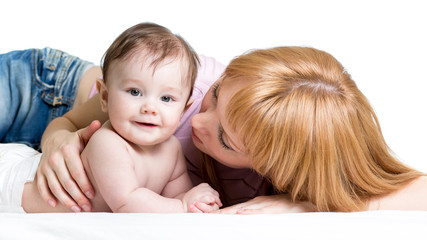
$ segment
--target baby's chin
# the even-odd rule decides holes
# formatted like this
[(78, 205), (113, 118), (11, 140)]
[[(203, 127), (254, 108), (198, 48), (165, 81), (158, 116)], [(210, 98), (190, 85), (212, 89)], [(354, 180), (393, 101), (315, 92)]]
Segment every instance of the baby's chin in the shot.
[(166, 135), (168, 136), (150, 137), (152, 138), (146, 137), (139, 137), (127, 140), (130, 142), (136, 145), (149, 147), (153, 147), (158, 145), (164, 143), (171, 138), (172, 135)]

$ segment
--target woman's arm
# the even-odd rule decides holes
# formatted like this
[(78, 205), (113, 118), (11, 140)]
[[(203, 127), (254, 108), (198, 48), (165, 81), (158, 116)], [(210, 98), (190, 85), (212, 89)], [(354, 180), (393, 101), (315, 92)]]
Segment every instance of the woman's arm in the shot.
[(368, 210), (427, 210), (427, 176), (422, 176), (417, 178), (405, 186), (389, 194), (377, 197), (371, 199), (368, 206)]
[(86, 211), (90, 211), (91, 207), (89, 199), (94, 195), (93, 188), (90, 183), (84, 170), (80, 157), (81, 152), (92, 135), (100, 126), (104, 122), (108, 119), (108, 115), (102, 112), (98, 95), (91, 99), (67, 113), (62, 117), (53, 120), (46, 129), (42, 137), (41, 146), (43, 154), (37, 172), (38, 188), (43, 199), (52, 206), (56, 206), (56, 199), (74, 211), (80, 211), (82, 207)]
[(238, 204), (219, 210), (218, 213), (229, 214), (264, 214), (285, 213), (308, 212), (315, 212), (316, 208), (312, 204), (308, 202), (302, 202), (294, 203), (288, 194), (278, 194), (280, 195), (263, 196), (259, 196), (246, 202)]

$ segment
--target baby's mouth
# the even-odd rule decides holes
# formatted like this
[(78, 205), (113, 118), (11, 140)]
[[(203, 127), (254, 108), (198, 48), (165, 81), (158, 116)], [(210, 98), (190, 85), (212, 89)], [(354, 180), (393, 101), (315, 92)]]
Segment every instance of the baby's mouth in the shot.
[(158, 125), (154, 124), (145, 122), (137, 122), (138, 125), (146, 127), (155, 127)]

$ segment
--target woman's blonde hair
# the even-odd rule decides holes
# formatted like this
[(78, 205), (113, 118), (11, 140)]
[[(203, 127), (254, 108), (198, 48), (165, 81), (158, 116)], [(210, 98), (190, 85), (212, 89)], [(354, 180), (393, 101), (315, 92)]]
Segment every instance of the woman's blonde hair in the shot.
[(327, 53), (316, 49), (305, 47), (278, 47), (270, 49), (251, 51), (234, 59), (227, 67), (222, 77), (223, 84), (230, 81), (245, 81), (249, 83), (234, 95), (226, 108), (227, 120), (243, 142), (251, 161), (253, 169), (270, 180), (278, 192), (288, 192), (294, 201), (309, 201), (315, 205), (319, 211), (352, 211), (363, 210), (368, 199), (389, 193), (423, 174), (405, 166), (393, 157), (383, 137), (378, 120), (371, 106), (344, 68), (334, 57)]

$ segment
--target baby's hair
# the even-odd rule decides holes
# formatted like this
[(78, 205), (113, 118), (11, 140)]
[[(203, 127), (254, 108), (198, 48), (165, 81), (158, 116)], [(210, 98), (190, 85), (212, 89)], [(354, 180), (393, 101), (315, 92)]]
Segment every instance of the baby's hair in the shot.
[(103, 76), (104, 81), (108, 82), (108, 75), (112, 62), (116, 60), (123, 60), (131, 57), (137, 52), (142, 51), (143, 55), (151, 59), (150, 67), (153, 67), (154, 71), (158, 65), (166, 60), (166, 59), (172, 61), (180, 58), (184, 60), (185, 65), (188, 69), (185, 77), (190, 80), (191, 86), (190, 96), (191, 96), (197, 74), (199, 62), (198, 56), (192, 48), (181, 36), (172, 33), (169, 29), (154, 23), (140, 23), (129, 28), (119, 35), (107, 50), (104, 55), (101, 63)]

